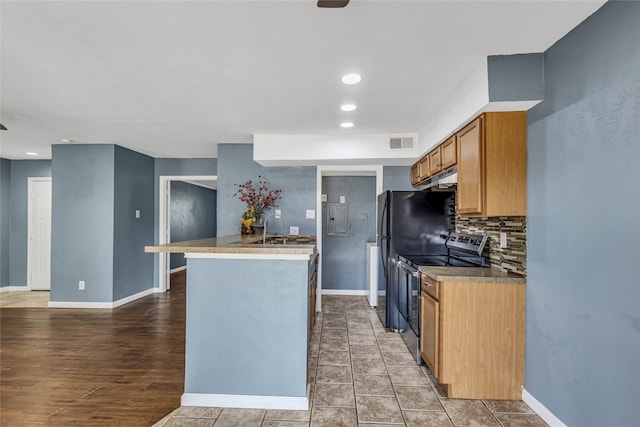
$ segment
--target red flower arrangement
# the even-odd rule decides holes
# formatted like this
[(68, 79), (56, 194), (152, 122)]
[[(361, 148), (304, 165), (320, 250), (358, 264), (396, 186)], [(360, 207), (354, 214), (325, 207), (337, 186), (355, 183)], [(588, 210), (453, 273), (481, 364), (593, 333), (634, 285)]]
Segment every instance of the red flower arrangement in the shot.
[(247, 205), (247, 208), (253, 207), (254, 216), (257, 218), (261, 218), (263, 213), (273, 206), (278, 207), (276, 203), (281, 197), (281, 189), (270, 190), (267, 186), (267, 181), (265, 180), (259, 174), (258, 179), (258, 188), (256, 189), (253, 185), (253, 181), (249, 180), (242, 184), (234, 184), (237, 189), (233, 196), (238, 198)]

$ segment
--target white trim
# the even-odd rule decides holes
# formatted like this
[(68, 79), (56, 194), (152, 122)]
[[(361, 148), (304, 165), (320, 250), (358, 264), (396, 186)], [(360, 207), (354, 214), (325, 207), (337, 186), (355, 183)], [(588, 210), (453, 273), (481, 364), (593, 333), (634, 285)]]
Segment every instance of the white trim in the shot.
[(558, 418), (547, 408), (532, 395), (523, 388), (522, 393), (522, 400), (538, 415), (551, 427), (568, 427)]
[(242, 259), (265, 260), (304, 260), (309, 261), (313, 254), (288, 254), (266, 253), (262, 254), (250, 253), (203, 253), (189, 252), (184, 254), (186, 258), (209, 259)]
[[(27, 285), (28, 290), (31, 290), (32, 278), (31, 268), (32, 242), (31, 236), (32, 234), (32, 201), (33, 183), (39, 181), (52, 183), (52, 177), (28, 177), (27, 200), (27, 271)], [(49, 245), (49, 249), (51, 250), (52, 243), (50, 240)], [(50, 285), (48, 289), (41, 289), (50, 291)], [(51, 282), (51, 275), (49, 279)], [(51, 204), (52, 200), (50, 200)]]
[(156, 288), (150, 288), (148, 289), (113, 302), (86, 302), (64, 301), (49, 301), (48, 306), (50, 308), (78, 308), (101, 309), (112, 309), (149, 295), (154, 293)]
[(339, 295), (362, 296), (366, 296), (370, 293), (366, 290), (350, 290), (330, 289), (321, 289), (321, 294), (324, 295)]
[[(336, 172), (341, 172), (340, 176), (362, 176), (363, 172), (370, 171), (375, 172), (376, 182), (376, 198), (373, 202), (377, 204), (377, 195), (383, 192), (383, 165), (317, 165), (317, 181), (316, 185), (317, 189), (316, 202), (316, 230), (317, 240), (316, 244), (318, 253), (322, 256), (322, 228), (323, 224), (322, 205), (322, 176), (337, 176)], [(317, 270), (317, 311), (322, 311), (322, 262), (319, 262)], [(375, 224), (377, 224), (377, 207), (376, 210), (376, 220)]]
[(8, 286), (0, 287), (0, 293), (5, 292), (19, 292), (30, 291), (30, 289), (28, 286), (24, 286), (12, 285), (13, 286)]
[(170, 274), (176, 273), (181, 271), (186, 270), (186, 265), (178, 267), (169, 270)]
[(250, 408), (289, 410), (309, 410), (309, 397), (270, 396), (248, 395), (216, 394), (194, 393), (184, 393), (181, 398), (181, 406), (215, 407)]
[[(168, 225), (170, 220), (168, 216), (168, 201), (170, 197), (170, 181), (187, 181), (191, 180), (200, 181), (217, 181), (217, 175), (208, 175), (202, 176), (186, 175), (182, 176), (170, 175), (159, 176), (159, 197), (158, 244), (170, 243), (170, 238)], [(159, 292), (165, 292), (170, 286), (167, 272), (169, 268), (169, 253), (162, 252), (158, 254), (159, 260), (158, 266), (159, 270)]]

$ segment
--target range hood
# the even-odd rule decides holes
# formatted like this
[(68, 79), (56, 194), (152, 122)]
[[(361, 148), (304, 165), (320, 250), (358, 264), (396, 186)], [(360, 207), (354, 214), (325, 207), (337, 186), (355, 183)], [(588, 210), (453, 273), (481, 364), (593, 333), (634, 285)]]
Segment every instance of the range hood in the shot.
[(449, 188), (457, 184), (457, 166), (454, 166), (446, 170), (427, 179), (421, 186), (423, 189), (427, 189), (431, 188), (434, 190), (441, 188)]

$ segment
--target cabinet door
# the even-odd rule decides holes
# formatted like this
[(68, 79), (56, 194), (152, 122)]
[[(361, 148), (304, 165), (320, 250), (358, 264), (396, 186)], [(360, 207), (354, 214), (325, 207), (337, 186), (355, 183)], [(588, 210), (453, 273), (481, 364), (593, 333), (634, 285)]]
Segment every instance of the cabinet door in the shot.
[(316, 273), (314, 273), (311, 279), (310, 284), (310, 291), (309, 314), (309, 337), (311, 336), (313, 329), (315, 321), (316, 307), (316, 288), (317, 284), (316, 277)]
[(429, 169), (429, 156), (427, 155), (419, 161), (418, 166), (419, 180), (422, 181), (426, 179), (430, 176)]
[(418, 184), (420, 180), (419, 177), (419, 164), (417, 163), (413, 165), (411, 169), (411, 182), (414, 186)]
[(439, 333), (439, 302), (434, 299), (426, 292), (422, 291), (421, 305), (420, 350), (422, 357), (427, 365), (435, 376), (438, 377), (439, 361), (438, 353)]
[(439, 146), (428, 155), (429, 163), (429, 175), (436, 174), (442, 170), (441, 157), (441, 151)]
[(457, 151), (456, 136), (454, 135), (448, 140), (444, 142), (441, 146), (441, 152), (442, 170), (446, 169), (456, 164), (457, 162)]
[(480, 214), (483, 210), (484, 185), (483, 180), (483, 125), (481, 116), (462, 129), (457, 135), (458, 147), (458, 209), (460, 214)]

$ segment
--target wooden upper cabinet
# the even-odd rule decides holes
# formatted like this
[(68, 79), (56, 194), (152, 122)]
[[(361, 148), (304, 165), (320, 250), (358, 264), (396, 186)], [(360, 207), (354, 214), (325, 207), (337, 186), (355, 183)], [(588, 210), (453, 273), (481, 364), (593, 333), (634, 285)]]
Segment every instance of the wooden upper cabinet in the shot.
[(466, 214), (481, 214), (483, 211), (483, 164), (482, 151), (483, 145), (482, 116), (469, 124), (457, 134), (458, 142), (458, 181), (457, 185), (458, 197), (458, 210), (461, 215)]
[(433, 175), (441, 171), (442, 169), (441, 154), (441, 150), (439, 145), (437, 148), (428, 154), (428, 164), (429, 176)]
[(415, 186), (416, 185), (418, 184), (420, 180), (419, 177), (419, 173), (418, 162), (411, 167), (411, 184)]
[(442, 167), (442, 171), (450, 167), (455, 165), (457, 162), (457, 151), (456, 136), (454, 135), (449, 139), (442, 144), (440, 148), (440, 152)]
[(419, 173), (420, 181), (421, 182), (425, 180), (430, 176), (429, 171), (428, 156), (427, 156), (423, 158), (418, 162), (418, 169)]
[(461, 216), (526, 216), (526, 111), (516, 112), (498, 112), (484, 113), (457, 133), (458, 190), (458, 211)]

